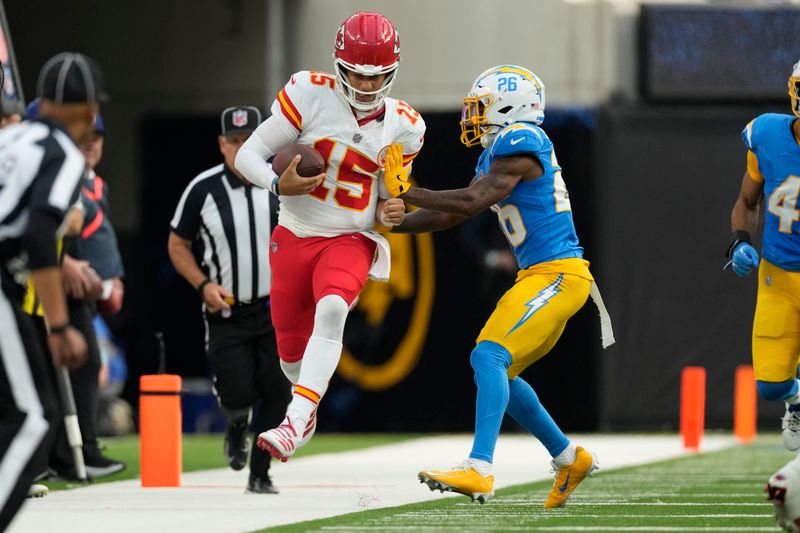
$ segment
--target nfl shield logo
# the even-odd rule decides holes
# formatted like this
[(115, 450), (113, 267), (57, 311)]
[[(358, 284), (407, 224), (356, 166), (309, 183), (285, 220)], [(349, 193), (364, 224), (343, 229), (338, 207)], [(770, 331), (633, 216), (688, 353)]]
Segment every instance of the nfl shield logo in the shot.
[(242, 127), (247, 125), (248, 119), (247, 111), (243, 110), (234, 110), (232, 117), (232, 122), (233, 126), (238, 127)]

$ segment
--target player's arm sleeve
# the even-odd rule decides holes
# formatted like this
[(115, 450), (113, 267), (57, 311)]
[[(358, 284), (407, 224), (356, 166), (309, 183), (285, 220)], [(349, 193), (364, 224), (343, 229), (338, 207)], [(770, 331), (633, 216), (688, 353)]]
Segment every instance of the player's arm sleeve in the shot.
[(747, 155), (747, 171), (750, 177), (755, 181), (760, 183), (764, 183), (764, 178), (759, 169), (757, 156), (752, 150), (748, 150)]
[(747, 150), (747, 171), (750, 177), (755, 181), (762, 183), (764, 182), (764, 178), (759, 169), (758, 160), (758, 134), (757, 136), (758, 127), (757, 122), (757, 118), (748, 123), (742, 132), (742, 138)]
[(206, 195), (202, 182), (198, 182), (189, 185), (183, 194), (178, 204), (170, 225), (172, 231), (182, 238), (188, 240), (194, 240), (198, 233), (201, 221), (201, 211)]
[(303, 126), (301, 109), (304, 100), (299, 80), (308, 78), (308, 72), (301, 72), (292, 76), (292, 78), (279, 93), (271, 108), (271, 116), (259, 126), (238, 151), (234, 165), (239, 172), (249, 181), (255, 185), (264, 188), (269, 189), (276, 174), (267, 160), (273, 156), (282, 148), (294, 142), (299, 136)]

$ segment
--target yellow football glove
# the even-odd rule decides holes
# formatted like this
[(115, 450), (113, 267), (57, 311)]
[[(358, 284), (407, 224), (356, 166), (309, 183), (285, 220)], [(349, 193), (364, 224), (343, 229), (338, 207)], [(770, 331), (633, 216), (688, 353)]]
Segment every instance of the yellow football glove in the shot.
[(388, 192), (395, 198), (407, 192), (411, 186), (408, 180), (408, 175), (403, 165), (402, 144), (392, 144), (389, 148), (387, 155), (384, 171), (384, 182)]

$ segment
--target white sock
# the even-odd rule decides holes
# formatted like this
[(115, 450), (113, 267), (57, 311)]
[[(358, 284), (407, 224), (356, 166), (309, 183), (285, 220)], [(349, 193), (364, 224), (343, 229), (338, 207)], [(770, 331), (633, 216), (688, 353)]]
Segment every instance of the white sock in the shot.
[(312, 336), (308, 343), (297, 383), (295, 387), (293, 398), (287, 410), (287, 415), (297, 427), (303, 428), (307, 423), (311, 413), (317, 406), (319, 401), (328, 388), (328, 384), (336, 369), (341, 355), (342, 343), (327, 339), (317, 338)]
[(298, 383), (302, 363), (302, 359), (291, 363), (286, 361), (280, 360), (280, 366), (284, 374), (290, 382), (294, 385)]
[(346, 301), (339, 295), (327, 295), (320, 299), (316, 306), (313, 331), (305, 349), (298, 378), (295, 384), (293, 399), (286, 411), (296, 428), (304, 428), (311, 414), (326, 391), (340, 359), (344, 326), (349, 310)]
[(473, 458), (469, 458), (468, 464), (477, 470), (481, 476), (486, 477), (490, 476), (492, 473), (492, 463), (484, 460)]
[(575, 462), (576, 458), (576, 447), (571, 441), (566, 448), (559, 454), (553, 458), (554, 463), (559, 467), (567, 466)]

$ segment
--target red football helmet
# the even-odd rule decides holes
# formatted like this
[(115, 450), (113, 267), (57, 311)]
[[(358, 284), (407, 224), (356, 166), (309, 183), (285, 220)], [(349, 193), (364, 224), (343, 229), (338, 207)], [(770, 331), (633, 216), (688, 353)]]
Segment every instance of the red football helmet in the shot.
[[(334, 57), (339, 89), (353, 108), (362, 111), (369, 111), (379, 106), (391, 88), (400, 60), (400, 46), (399, 35), (393, 24), (383, 14), (370, 12), (358, 12), (346, 19), (337, 31), (334, 50)], [(344, 69), (368, 76), (387, 75), (379, 90), (368, 92), (356, 90), (349, 82)], [(358, 101), (356, 95), (375, 97), (369, 101)]]

